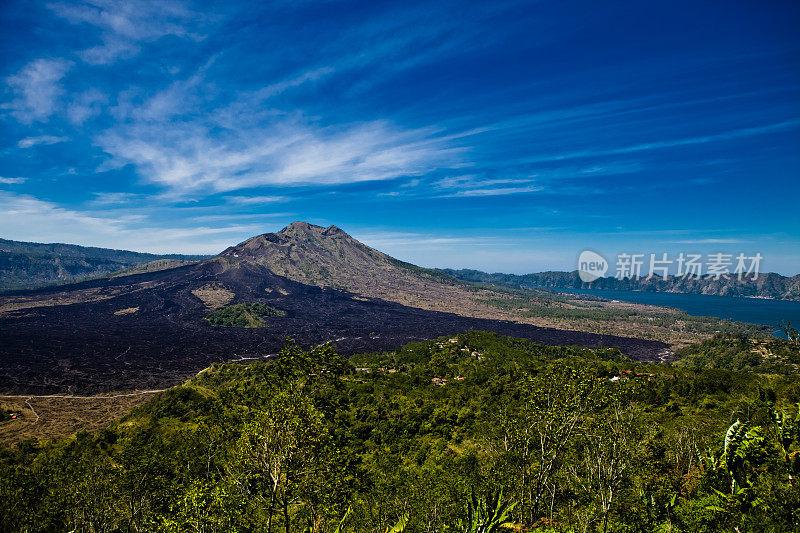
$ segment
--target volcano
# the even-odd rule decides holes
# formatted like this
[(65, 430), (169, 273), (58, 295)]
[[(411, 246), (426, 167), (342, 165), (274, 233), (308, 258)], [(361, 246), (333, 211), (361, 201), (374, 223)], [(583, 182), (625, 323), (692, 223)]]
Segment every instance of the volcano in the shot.
[[(0, 393), (90, 393), (113, 390), (148, 389), (172, 386), (214, 362), (272, 358), (290, 338), (305, 347), (332, 342), (342, 354), (394, 349), (408, 342), (476, 329), (491, 331), (553, 345), (614, 346), (637, 360), (653, 360), (667, 345), (660, 342), (537, 327), (512, 321), (514, 316), (486, 306), (473, 287), (441, 273), (405, 263), (364, 245), (334, 225), (326, 228), (298, 221), (278, 232), (259, 235), (230, 248), (210, 259), (170, 269), (88, 281), (65, 286), (0, 295)], [(239, 303), (261, 303), (283, 312), (260, 328), (214, 327), (204, 318), (215, 310)]]

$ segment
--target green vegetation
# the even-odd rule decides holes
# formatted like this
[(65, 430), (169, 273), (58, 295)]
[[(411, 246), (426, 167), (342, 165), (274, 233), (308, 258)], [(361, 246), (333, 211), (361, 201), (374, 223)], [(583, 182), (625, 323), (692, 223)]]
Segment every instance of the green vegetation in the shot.
[(192, 264), (196, 261), (191, 261), (176, 259), (160, 259), (140, 264), (130, 268), (103, 275), (96, 277), (108, 277), (112, 278), (147, 273), (170, 269), (191, 264)]
[(263, 304), (257, 303), (240, 303), (226, 306), (209, 314), (206, 319), (212, 326), (221, 327), (244, 327), (251, 328), (264, 327), (268, 324), (264, 321), (265, 318), (285, 316), (285, 312)]
[(752, 339), (740, 334), (719, 334), (710, 339), (681, 349), (676, 352), (680, 365), (701, 366), (733, 370), (780, 374), (797, 374), (800, 369), (800, 351), (790, 343), (777, 339)]
[(63, 244), (42, 244), (0, 239), (0, 290), (23, 289), (73, 282), (94, 277), (100, 277), (145, 263), (160, 260), (193, 261), (207, 258), (209, 256), (172, 254), (163, 255)]
[(449, 285), (456, 283), (456, 279), (446, 272), (440, 269), (435, 269), (422, 267), (400, 260), (387, 256), (390, 264), (408, 270), (425, 278), (440, 282)]
[(797, 374), (800, 370), (800, 338), (797, 331), (789, 324), (783, 328), (789, 340), (783, 340), (773, 337), (751, 338), (741, 333), (722, 333), (700, 343), (688, 346), (678, 350), (676, 354), (680, 360), (678, 364), (699, 367), (723, 368), (728, 370), (751, 371), (776, 374)]
[(490, 333), (470, 332), (455, 337), (408, 345), (398, 351), (341, 358), (327, 345), (305, 352), (289, 344), (275, 362), (214, 365), (181, 386), (165, 391), (108, 429), (48, 443), (30, 441), (0, 451), (0, 531), (55, 531), (480, 532), (521, 531), (728, 532), (800, 530), (800, 379), (795, 375), (769, 375), (689, 366), (639, 365), (612, 349), (543, 346)]
[(569, 296), (544, 292), (497, 287), (490, 287), (504, 297), (485, 300), (487, 304), (519, 315), (526, 318), (539, 317), (569, 320), (569, 324), (579, 330), (602, 332), (620, 323), (633, 328), (640, 332), (639, 337), (662, 340), (664, 335), (645, 334), (655, 328), (679, 335), (712, 335), (718, 332), (744, 334), (754, 337), (768, 336), (772, 328), (762, 325), (750, 324), (712, 317), (703, 317), (693, 316), (678, 310), (671, 312), (659, 312), (650, 310), (646, 307), (627, 309), (608, 308), (602, 299), (591, 295)]

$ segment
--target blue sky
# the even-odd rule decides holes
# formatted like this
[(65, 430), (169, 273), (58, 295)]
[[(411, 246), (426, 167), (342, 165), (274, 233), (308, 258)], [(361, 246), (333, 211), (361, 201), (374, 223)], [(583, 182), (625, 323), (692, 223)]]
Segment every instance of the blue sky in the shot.
[(552, 269), (574, 269), (578, 254), (587, 247), (611, 258), (618, 253), (762, 253), (762, 270), (800, 273), (800, 4), (793, 1), (709, 2), (342, 2), (210, 3), (136, 0), (51, 3), (5, 0), (0, 7), (0, 214), (0, 236), (9, 239), (72, 243), (159, 252), (215, 253), (250, 236), (276, 230), (295, 220), (338, 226), (380, 250), (421, 265), (523, 273)]

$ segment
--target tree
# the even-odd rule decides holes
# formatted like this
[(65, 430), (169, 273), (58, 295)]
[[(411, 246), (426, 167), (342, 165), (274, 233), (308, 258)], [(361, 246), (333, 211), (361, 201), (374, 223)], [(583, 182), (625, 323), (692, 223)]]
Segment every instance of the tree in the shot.
[(617, 498), (617, 493), (624, 481), (638, 452), (639, 442), (635, 413), (622, 407), (619, 403), (614, 403), (610, 410), (597, 416), (583, 432), (582, 447), (582, 462), (575, 461), (570, 464), (570, 470), (576, 483), (589, 498), (595, 502), (600, 514), (604, 533), (608, 530), (608, 516)]
[(318, 507), (323, 495), (323, 477), (331, 450), (328, 432), (321, 415), (306, 396), (293, 396), (284, 391), (278, 391), (265, 410), (257, 414), (254, 420), (246, 425), (237, 443), (234, 460), (228, 469), (228, 474), (234, 485), (266, 512), (266, 531), (271, 533), (280, 516), (284, 530), (288, 533), (291, 528), (294, 507), (305, 506), (308, 515), (318, 515)]
[(552, 482), (555, 475), (560, 468), (564, 453), (575, 434), (581, 420), (591, 407), (593, 382), (572, 369), (560, 368), (529, 379), (521, 383), (519, 392), (520, 400), (501, 409), (495, 421), (495, 432), (497, 436), (492, 443), (497, 460), (509, 479), (513, 481), (519, 502), (518, 513), (521, 522), (532, 523), (541, 515), (545, 497), (549, 497), (551, 509), (556, 496), (557, 488)]

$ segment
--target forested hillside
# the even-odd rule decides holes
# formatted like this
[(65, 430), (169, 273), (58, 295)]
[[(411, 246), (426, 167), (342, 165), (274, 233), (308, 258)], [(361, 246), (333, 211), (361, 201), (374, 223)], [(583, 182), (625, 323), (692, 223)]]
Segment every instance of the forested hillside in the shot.
[(0, 239), (0, 290), (21, 289), (74, 281), (126, 269), (157, 260), (174, 260), (173, 266), (177, 266), (180, 261), (191, 261), (203, 259), (208, 256), (171, 254), (162, 255), (56, 243), (52, 244), (34, 243)]
[(186, 383), (161, 394), (119, 422), (99, 432), (48, 443), (28, 442), (0, 451), (0, 531), (337, 531), (370, 532), (627, 531), (796, 531), (800, 525), (800, 443), (798, 405), (797, 346), (777, 339), (767, 349), (786, 358), (780, 374), (763, 374), (758, 363), (743, 372), (693, 366), (640, 365), (623, 357), (617, 350), (545, 346), (524, 340), (476, 331), (407, 346), (397, 351), (341, 358), (327, 345), (305, 352), (289, 344), (276, 362), (214, 365)]
[(464, 281), (495, 284), (515, 288), (544, 288), (567, 289), (584, 288), (618, 290), (631, 290), (651, 292), (668, 292), (740, 297), (754, 297), (793, 300), (800, 300), (800, 275), (788, 277), (773, 273), (761, 273), (756, 280), (746, 278), (741, 281), (733, 275), (716, 279), (712, 276), (692, 277), (658, 276), (620, 279), (615, 277), (602, 277), (590, 283), (583, 282), (576, 271), (568, 272), (552, 271), (520, 275), (497, 273), (489, 273), (467, 269), (443, 269), (442, 272)]

